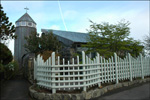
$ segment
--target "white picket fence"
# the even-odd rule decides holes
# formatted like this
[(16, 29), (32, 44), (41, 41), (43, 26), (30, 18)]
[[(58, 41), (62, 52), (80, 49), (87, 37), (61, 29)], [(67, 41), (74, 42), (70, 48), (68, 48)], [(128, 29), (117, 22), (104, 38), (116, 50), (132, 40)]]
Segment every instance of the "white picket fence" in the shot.
[(136, 58), (134, 58), (129, 54), (123, 59), (119, 58), (116, 54), (108, 60), (106, 60), (101, 56), (97, 53), (97, 57), (92, 60), (87, 56), (86, 56), (84, 51), (82, 51), (82, 64), (79, 63), (79, 56), (77, 56), (76, 61), (77, 59), (76, 64), (73, 57), (72, 62), (71, 64), (68, 60), (68, 64), (65, 64), (65, 59), (62, 60), (63, 63), (64, 64), (60, 65), (60, 59), (59, 55), (56, 59), (55, 54), (55, 52), (53, 52), (51, 57), (45, 62), (43, 61), (42, 57), (38, 56), (36, 60), (34, 60), (34, 79), (36, 79), (39, 86), (52, 90), (52, 93), (56, 93), (56, 90), (67, 90), (82, 89), (86, 92), (87, 88), (95, 85), (101, 86), (101, 83), (105, 83), (114, 82), (118, 83), (119, 81), (124, 80), (130, 79), (131, 82), (133, 78), (141, 77), (143, 80), (145, 76), (150, 76), (150, 58), (142, 57), (141, 53), (140, 56)]

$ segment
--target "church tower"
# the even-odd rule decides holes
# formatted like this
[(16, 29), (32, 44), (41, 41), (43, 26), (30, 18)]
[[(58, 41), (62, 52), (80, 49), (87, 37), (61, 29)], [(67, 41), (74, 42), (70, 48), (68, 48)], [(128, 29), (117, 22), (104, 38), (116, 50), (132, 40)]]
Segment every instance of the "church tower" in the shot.
[(16, 30), (15, 35), (17, 35), (17, 39), (15, 39), (14, 50), (14, 56), (15, 60), (17, 60), (19, 64), (20, 68), (21, 66), (22, 62), (22, 58), (26, 53), (27, 55), (27, 53), (24, 47), (24, 44), (26, 44), (26, 41), (24, 37), (25, 37), (29, 36), (32, 32), (36, 32), (36, 25), (35, 21), (31, 18), (27, 12), (25, 14), (16, 21)]

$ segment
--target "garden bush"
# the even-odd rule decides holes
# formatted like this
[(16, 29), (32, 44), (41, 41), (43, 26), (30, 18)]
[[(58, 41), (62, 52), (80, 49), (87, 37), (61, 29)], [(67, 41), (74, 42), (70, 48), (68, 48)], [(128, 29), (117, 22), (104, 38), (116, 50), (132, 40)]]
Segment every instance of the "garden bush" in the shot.
[(4, 66), (4, 77), (7, 81), (8, 80), (15, 77), (18, 73), (19, 71), (19, 66), (17, 61), (13, 61), (8, 64)]
[(4, 65), (5, 65), (12, 61), (13, 59), (13, 58), (12, 54), (10, 50), (5, 44), (1, 43), (0, 44), (0, 63)]

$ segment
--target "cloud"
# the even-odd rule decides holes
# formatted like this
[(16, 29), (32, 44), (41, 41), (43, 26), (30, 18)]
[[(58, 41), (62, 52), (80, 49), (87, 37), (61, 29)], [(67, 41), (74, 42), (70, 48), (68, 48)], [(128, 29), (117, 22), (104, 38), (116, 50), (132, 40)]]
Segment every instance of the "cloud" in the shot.
[[(61, 2), (63, 14), (64, 16), (66, 25), (68, 30), (70, 31), (83, 32), (87, 32), (86, 29), (89, 29), (90, 24), (89, 19), (97, 23), (106, 22), (108, 22), (112, 24), (116, 23), (122, 19), (124, 19), (130, 22), (131, 22), (131, 36), (135, 39), (141, 39), (141, 41), (144, 34), (148, 34), (149, 30), (149, 6), (147, 2), (100, 2), (96, 1), (98, 2)], [(60, 30), (64, 29), (64, 28), (61, 17), (57, 2), (39, 1), (7, 1), (2, 1), (2, 6), (4, 7), (4, 11), (6, 12), (9, 17), (11, 22), (16, 23), (14, 22), (20, 18), (25, 12), (24, 8), (27, 6), (30, 10), (28, 12), (37, 24), (37, 28), (38, 32), (40, 32), (42, 27), (43, 28), (50, 28)], [(14, 46), (13, 43), (15, 42), (10, 42), (9, 46), (12, 51), (14, 50), (12, 46)]]
[(143, 36), (146, 34), (148, 34), (149, 30), (149, 11), (138, 9), (140, 10), (129, 10), (125, 12), (115, 12), (115, 11), (110, 13), (110, 12), (103, 13), (99, 13), (99, 11), (98, 10), (93, 12), (89, 12), (85, 14), (80, 15), (80, 16), (74, 24), (71, 29), (75, 31), (86, 32), (87, 32), (86, 29), (89, 29), (90, 24), (91, 24), (88, 19), (92, 20), (94, 22), (98, 23), (105, 22), (109, 22), (111, 24), (115, 24), (122, 19), (126, 19), (125, 20), (130, 22), (131, 24), (128, 26), (132, 29), (130, 29), (131, 34), (130, 32), (130, 37), (132, 37), (137, 40), (143, 40)]

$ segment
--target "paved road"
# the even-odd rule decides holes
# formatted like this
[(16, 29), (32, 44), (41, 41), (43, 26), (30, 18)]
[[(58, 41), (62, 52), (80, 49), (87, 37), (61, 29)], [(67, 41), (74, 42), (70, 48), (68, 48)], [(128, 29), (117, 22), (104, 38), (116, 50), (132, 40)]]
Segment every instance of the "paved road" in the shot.
[(146, 84), (142, 84), (138, 85), (140, 84), (130, 87), (132, 86), (121, 88), (122, 89), (117, 89), (107, 93), (102, 96), (98, 98), (93, 99), (96, 100), (150, 100), (150, 83), (144, 83)]
[(4, 83), (6, 84), (2, 84), (2, 87), (0, 96), (0, 100), (31, 100), (31, 99), (28, 94), (28, 89), (30, 85), (28, 81), (22, 78), (18, 78), (10, 80), (6, 82)]
[[(150, 100), (150, 83), (146, 83), (142, 84), (138, 84), (134, 86), (125, 87), (111, 91), (98, 98), (92, 99), (93, 100)], [(28, 94), (28, 89), (30, 85), (27, 80), (20, 78), (22, 79), (15, 78), (17, 79), (10, 80), (6, 82), (3, 86), (1, 90), (0, 99), (1, 100), (32, 100)]]

